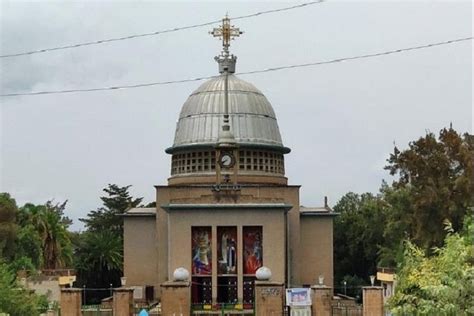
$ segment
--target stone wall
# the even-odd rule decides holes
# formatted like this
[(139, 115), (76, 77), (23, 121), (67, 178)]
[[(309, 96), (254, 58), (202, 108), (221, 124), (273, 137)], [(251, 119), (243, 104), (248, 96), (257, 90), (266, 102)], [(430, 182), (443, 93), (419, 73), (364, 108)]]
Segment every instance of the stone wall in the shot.
[(40, 295), (44, 295), (51, 301), (55, 301), (59, 302), (60, 299), (61, 289), (59, 285), (59, 278), (56, 276), (34, 276), (32, 277), (28, 277), (26, 281), (26, 287), (31, 290), (34, 290), (36, 294)]

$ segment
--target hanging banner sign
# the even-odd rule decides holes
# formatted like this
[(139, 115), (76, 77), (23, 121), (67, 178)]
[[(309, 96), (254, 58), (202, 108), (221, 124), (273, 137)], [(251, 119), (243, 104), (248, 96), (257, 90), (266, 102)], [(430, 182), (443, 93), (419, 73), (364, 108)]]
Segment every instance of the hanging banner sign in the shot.
[(309, 288), (292, 288), (286, 290), (286, 301), (288, 306), (310, 306), (312, 305), (311, 298), (311, 289)]

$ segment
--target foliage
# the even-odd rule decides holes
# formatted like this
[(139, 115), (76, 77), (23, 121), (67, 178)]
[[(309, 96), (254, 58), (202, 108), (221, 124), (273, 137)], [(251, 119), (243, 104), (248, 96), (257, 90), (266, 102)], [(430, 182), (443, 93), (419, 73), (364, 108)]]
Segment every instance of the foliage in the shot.
[(123, 253), (122, 248), (122, 239), (117, 239), (110, 231), (104, 230), (100, 232), (87, 232), (83, 234), (80, 246), (76, 254), (81, 260), (79, 267), (82, 270), (90, 271), (93, 270), (100, 270), (104, 272), (109, 272), (115, 270), (121, 270), (122, 268)]
[(381, 194), (386, 206), (386, 221), (380, 224), (384, 226), (383, 231), (383, 242), (378, 253), (378, 260), (379, 266), (386, 267), (396, 267), (397, 262), (399, 262), (403, 256), (403, 241), (409, 237), (409, 228), (411, 224), (411, 215), (413, 212), (413, 206), (410, 198), (412, 193), (410, 188), (393, 188), (384, 183), (382, 183)]
[(27, 223), (19, 229), (16, 242), (16, 247), (15, 260), (21, 258), (28, 258), (31, 262), (36, 270), (43, 266), (43, 261), (42, 242), (39, 233), (33, 225), (32, 223)]
[(22, 270), (25, 270), (30, 272), (30, 274), (35, 273), (36, 273), (36, 267), (33, 263), (29, 257), (21, 256), (23, 257), (19, 257), (14, 260), (9, 264), (11, 270), (15, 275), (18, 271)]
[(15, 222), (15, 218), (17, 210), (16, 201), (7, 193), (0, 193), (0, 258), (3, 257), (7, 258), (11, 257), (14, 251), (14, 241), (16, 236), (17, 230), (17, 226)]
[(30, 257), (34, 263), (45, 269), (55, 269), (69, 266), (72, 262), (72, 248), (67, 229), (70, 223), (69, 219), (63, 215), (66, 202), (55, 205), (48, 201), (45, 205), (36, 205), (29, 203), (25, 204), (20, 210), (19, 223), (22, 228), (19, 234), (18, 243), (21, 247), (18, 255)]
[[(104, 229), (98, 232), (85, 232), (75, 236), (74, 240), (75, 244), (75, 268), (78, 273), (77, 287), (85, 285), (90, 288), (109, 288), (111, 283), (114, 286), (120, 286), (120, 278), (122, 275), (123, 253), (123, 247), (122, 238), (117, 238), (113, 232)], [(95, 294), (96, 299), (108, 296), (108, 291), (103, 291)]]
[(400, 151), (396, 146), (388, 161), (389, 165), (385, 168), (393, 175), (400, 176), (393, 184), (393, 189), (408, 190), (407, 202), (411, 206), (401, 214), (404, 218), (400, 218), (401, 224), (415, 244), (428, 250), (434, 246), (441, 246), (446, 235), (443, 229), (443, 222), (448, 219), (456, 231), (460, 229), (468, 208), (474, 202), (473, 160), (474, 148), (471, 136), (467, 134), (462, 136), (451, 127), (440, 130), (438, 140), (434, 134), (430, 133), (414, 142), (410, 142), (408, 150)]
[(403, 260), (399, 267), (397, 278), (398, 282), (395, 294), (390, 301), (390, 307), (395, 315), (472, 315), (474, 311), (474, 305), (472, 301), (474, 294), (474, 268), (472, 264), (474, 260), (474, 254), (472, 242), (472, 235), (474, 231), (472, 216), (463, 234), (454, 233), (451, 224), (447, 225), (448, 234), (444, 241), (446, 246), (439, 248), (435, 248), (433, 256), (427, 256), (426, 251), (406, 240)]
[[(120, 286), (120, 279), (122, 275), (123, 253), (123, 220), (119, 215), (124, 213), (127, 209), (138, 206), (143, 198), (133, 198), (128, 191), (130, 186), (121, 187), (113, 184), (103, 190), (108, 194), (102, 197), (103, 207), (89, 213), (87, 218), (82, 220), (86, 225), (87, 231), (83, 233), (68, 232), (68, 228), (72, 222), (64, 213), (67, 201), (63, 203), (54, 203), (50, 200), (43, 205), (28, 203), (18, 209), (14, 200), (6, 193), (0, 195), (0, 254), (7, 254), (6, 248), (10, 254), (7, 258), (9, 264), (3, 277), (13, 290), (19, 288), (14, 280), (16, 272), (23, 269), (34, 271), (38, 269), (53, 269), (69, 267), (73, 264), (78, 273), (78, 281), (75, 285), (97, 288), (107, 288), (111, 286)], [(11, 312), (11, 307), (0, 305), (0, 307), (14, 315), (34, 315), (38, 312), (26, 312), (29, 307), (41, 308), (47, 305), (44, 297), (31, 297), (31, 304), (27, 303), (24, 312), (19, 310), (17, 314)], [(102, 296), (110, 294), (108, 290), (96, 296), (96, 301)], [(3, 293), (0, 288), (0, 295), (14, 299), (9, 293)], [(23, 295), (24, 290), (15, 290)], [(0, 303), (5, 304), (0, 297)], [(4, 287), (2, 282), (0, 287)]]
[(88, 213), (87, 218), (79, 219), (84, 223), (89, 231), (99, 231), (106, 229), (116, 234), (116, 236), (123, 236), (123, 220), (119, 215), (123, 214), (125, 211), (131, 208), (136, 207), (140, 204), (143, 198), (133, 198), (128, 191), (131, 186), (130, 185), (122, 187), (114, 184), (109, 184), (108, 187), (103, 189), (107, 194), (107, 196), (102, 196), (101, 199), (103, 203), (103, 207), (101, 207)]
[(41, 310), (40, 307), (40, 298), (22, 287), (16, 282), (15, 277), (6, 263), (0, 261), (0, 312), (8, 313), (12, 316), (32, 316), (39, 315)]
[[(111, 283), (114, 286), (120, 286), (120, 277), (122, 276), (123, 252), (123, 219), (120, 215), (131, 208), (139, 206), (143, 198), (133, 198), (129, 192), (130, 186), (125, 186), (121, 187), (114, 184), (110, 184), (104, 190), (108, 195), (102, 196), (103, 206), (93, 211), (89, 212), (86, 218), (80, 220), (86, 224), (87, 231), (80, 234), (73, 234), (74, 247), (75, 267), (78, 272), (78, 277), (77, 286), (85, 285), (94, 288), (109, 288)], [(96, 300), (109, 294), (107, 292), (101, 292), (93, 296)]]
[(41, 218), (40, 235), (42, 239), (43, 249), (44, 267), (47, 269), (53, 269), (65, 267), (72, 262), (71, 252), (72, 250), (66, 228), (62, 222), (58, 213), (48, 211), (42, 214), (45, 217)]
[(402, 151), (395, 147), (386, 167), (392, 176), (398, 176), (391, 185), (383, 182), (378, 196), (367, 193), (360, 195), (350, 192), (343, 196), (333, 209), (340, 214), (334, 221), (335, 277), (336, 286), (340, 286), (343, 279), (348, 280), (355, 277), (368, 281), (368, 276), (375, 273), (376, 266), (393, 267), (404, 260), (405, 250), (405, 240), (409, 240), (428, 255), (434, 254), (433, 246), (441, 247), (447, 233), (443, 228), (443, 223), (448, 219), (452, 224), (453, 231), (458, 232), (461, 228), (469, 206), (474, 204), (474, 180), (473, 175), (474, 137), (468, 134), (460, 135), (451, 128), (440, 130), (438, 139), (432, 132), (409, 144), (408, 148)]
[(385, 223), (385, 208), (384, 201), (378, 196), (367, 193), (360, 195), (349, 192), (335, 205), (334, 210), (339, 213), (334, 222), (335, 263), (335, 281), (338, 286), (344, 280), (358, 280), (354, 283), (360, 283), (360, 279), (367, 280), (364, 282), (369, 282), (369, 276), (376, 272), (378, 252), (382, 244), (383, 240), (384, 226), (380, 224)]

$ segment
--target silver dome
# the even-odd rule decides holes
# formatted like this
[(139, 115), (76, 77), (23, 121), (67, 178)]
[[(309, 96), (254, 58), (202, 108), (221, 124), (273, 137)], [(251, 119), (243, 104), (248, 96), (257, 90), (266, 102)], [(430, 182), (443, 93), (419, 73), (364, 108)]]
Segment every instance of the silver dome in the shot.
[[(290, 150), (283, 146), (275, 114), (271, 105), (264, 95), (253, 85), (238, 78), (230, 73), (228, 77), (229, 97), (229, 114), (231, 130), (238, 145), (269, 146), (286, 153)], [(224, 112), (224, 91), (225, 77), (221, 75), (203, 83), (200, 87), (191, 94), (183, 106), (177, 124), (173, 147), (167, 149), (168, 153), (173, 153), (174, 149), (198, 145), (215, 145), (218, 141), (218, 134), (222, 128)]]

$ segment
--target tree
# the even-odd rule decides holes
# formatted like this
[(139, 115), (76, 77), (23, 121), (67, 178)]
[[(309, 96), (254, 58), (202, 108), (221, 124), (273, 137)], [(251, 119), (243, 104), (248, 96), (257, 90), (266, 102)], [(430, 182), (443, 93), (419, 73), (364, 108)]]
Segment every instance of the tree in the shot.
[[(100, 197), (104, 205), (96, 210), (88, 213), (87, 218), (79, 219), (86, 224), (87, 231), (81, 234), (74, 234), (74, 247), (75, 267), (78, 272), (78, 284), (96, 288), (109, 288), (111, 283), (114, 286), (120, 286), (120, 277), (122, 276), (123, 248), (123, 219), (120, 215), (131, 208), (139, 206), (143, 198), (133, 198), (129, 192), (131, 185), (122, 187), (114, 184), (110, 184), (104, 190), (108, 195)], [(97, 301), (109, 292), (103, 292), (92, 293), (92, 301)]]
[[(450, 127), (441, 130), (438, 137), (430, 133), (409, 144), (408, 148), (402, 151), (395, 147), (394, 152), (388, 160), (387, 168), (392, 176), (398, 176), (390, 186), (383, 182), (378, 196), (368, 193), (360, 195), (350, 192), (343, 196), (333, 209), (340, 214), (334, 221), (335, 267), (335, 281), (338, 287), (344, 279), (350, 287), (361, 285), (361, 280), (367, 280), (370, 274), (374, 274), (377, 266), (386, 266), (395, 267), (406, 260), (409, 250), (412, 259), (421, 252), (427, 261), (440, 253), (447, 233), (443, 228), (447, 219), (451, 224), (452, 232), (458, 232), (463, 225), (465, 216), (468, 212), (468, 207), (474, 205), (474, 175), (473, 171), (474, 155), (474, 137), (468, 134), (460, 135)], [(349, 290), (350, 295), (358, 294)]]
[(386, 267), (396, 267), (397, 264), (401, 259), (403, 255), (403, 241), (408, 238), (412, 220), (411, 214), (414, 212), (411, 197), (412, 192), (410, 187), (398, 188), (394, 188), (389, 186), (384, 182), (381, 189), (381, 194), (386, 206), (386, 220), (383, 224), (383, 243), (380, 248), (378, 260), (379, 266)]
[(17, 226), (15, 220), (17, 209), (16, 203), (14, 199), (10, 197), (9, 193), (0, 193), (0, 257), (10, 258), (13, 254), (14, 248), (14, 243), (16, 236), (17, 230)]
[(78, 267), (84, 271), (100, 271), (106, 273), (116, 270), (121, 272), (123, 260), (123, 254), (121, 240), (117, 239), (111, 232), (105, 230), (101, 232), (87, 232), (83, 235), (79, 250), (78, 250), (77, 254), (80, 259)]
[[(116, 237), (114, 233), (107, 230), (92, 232), (87, 232), (74, 236), (75, 244), (75, 268), (78, 272), (78, 286), (85, 285), (91, 288), (109, 288), (111, 283), (114, 286), (121, 286), (120, 277), (122, 276), (123, 262), (123, 248), (122, 239)], [(95, 300), (108, 296), (108, 292), (101, 291), (94, 294)]]
[(67, 231), (58, 214), (47, 210), (43, 215), (42, 224), (44, 226), (40, 226), (40, 235), (42, 239), (43, 249), (44, 267), (47, 269), (52, 269), (63, 268), (69, 265), (72, 261), (71, 253), (72, 249)]
[[(343, 280), (350, 283), (350, 287), (361, 285), (363, 279), (367, 284), (370, 276), (376, 272), (378, 257), (378, 253), (384, 241), (383, 235), (385, 218), (385, 203), (379, 196), (375, 196), (369, 193), (365, 193), (361, 195), (350, 192), (341, 198), (339, 202), (334, 206), (334, 211), (339, 213), (334, 222), (335, 266), (335, 280), (337, 285), (340, 285)], [(348, 292), (351, 295), (359, 294), (351, 290)]]
[(409, 241), (405, 242), (404, 256), (399, 268), (397, 276), (398, 283), (395, 294), (389, 302), (392, 312), (397, 315), (474, 315), (474, 305), (472, 301), (474, 294), (474, 268), (472, 264), (474, 260), (474, 252), (472, 246), (474, 231), (473, 218), (472, 214), (466, 221), (465, 231), (461, 234), (455, 233), (450, 223), (446, 225), (447, 235), (444, 240), (445, 246), (434, 249), (434, 255), (428, 257), (424, 250)]
[(14, 273), (11, 271), (6, 263), (0, 261), (0, 313), (6, 313), (12, 316), (34, 316), (40, 314), (39, 303), (40, 298), (29, 291), (20, 286), (16, 281)]
[(27, 223), (18, 230), (15, 248), (15, 260), (19, 260), (21, 258), (28, 258), (34, 267), (35, 269), (39, 269), (43, 266), (44, 258), (43, 260), (42, 241), (38, 231), (36, 229), (31, 223)]
[[(63, 211), (65, 207), (65, 202), (61, 204), (55, 204), (48, 202), (44, 205), (36, 205), (29, 203), (25, 204), (21, 209), (21, 213), (20, 220), (23, 225), (19, 237), (18, 244), (23, 246), (21, 255), (30, 257), (35, 264), (38, 260), (42, 268), (47, 269), (51, 269), (64, 268), (72, 263), (72, 247), (67, 228), (71, 220), (63, 216)], [(38, 250), (37, 246), (38, 238), (41, 248), (41, 254), (40, 259), (36, 258)]]
[(452, 224), (453, 229), (457, 232), (462, 226), (462, 222), (468, 208), (474, 201), (473, 161), (474, 153), (474, 143), (470, 134), (460, 135), (451, 127), (440, 130), (438, 140), (432, 132), (409, 144), (409, 148), (401, 152), (396, 146), (388, 161), (388, 169), (391, 175), (399, 175), (399, 179), (393, 182), (394, 190), (403, 189), (408, 193), (407, 200), (410, 206), (404, 213), (396, 216), (403, 216), (402, 221), (408, 235), (417, 245), (427, 249), (442, 245), (446, 233), (443, 229), (443, 220), (449, 220)]
[(108, 195), (101, 197), (104, 206), (92, 211), (88, 213), (87, 218), (79, 219), (84, 223), (89, 231), (101, 231), (106, 229), (121, 237), (123, 234), (123, 220), (119, 215), (123, 214), (125, 211), (131, 208), (136, 207), (140, 204), (143, 198), (132, 198), (129, 192), (130, 185), (122, 187), (114, 184), (109, 184), (107, 188), (103, 189)]

